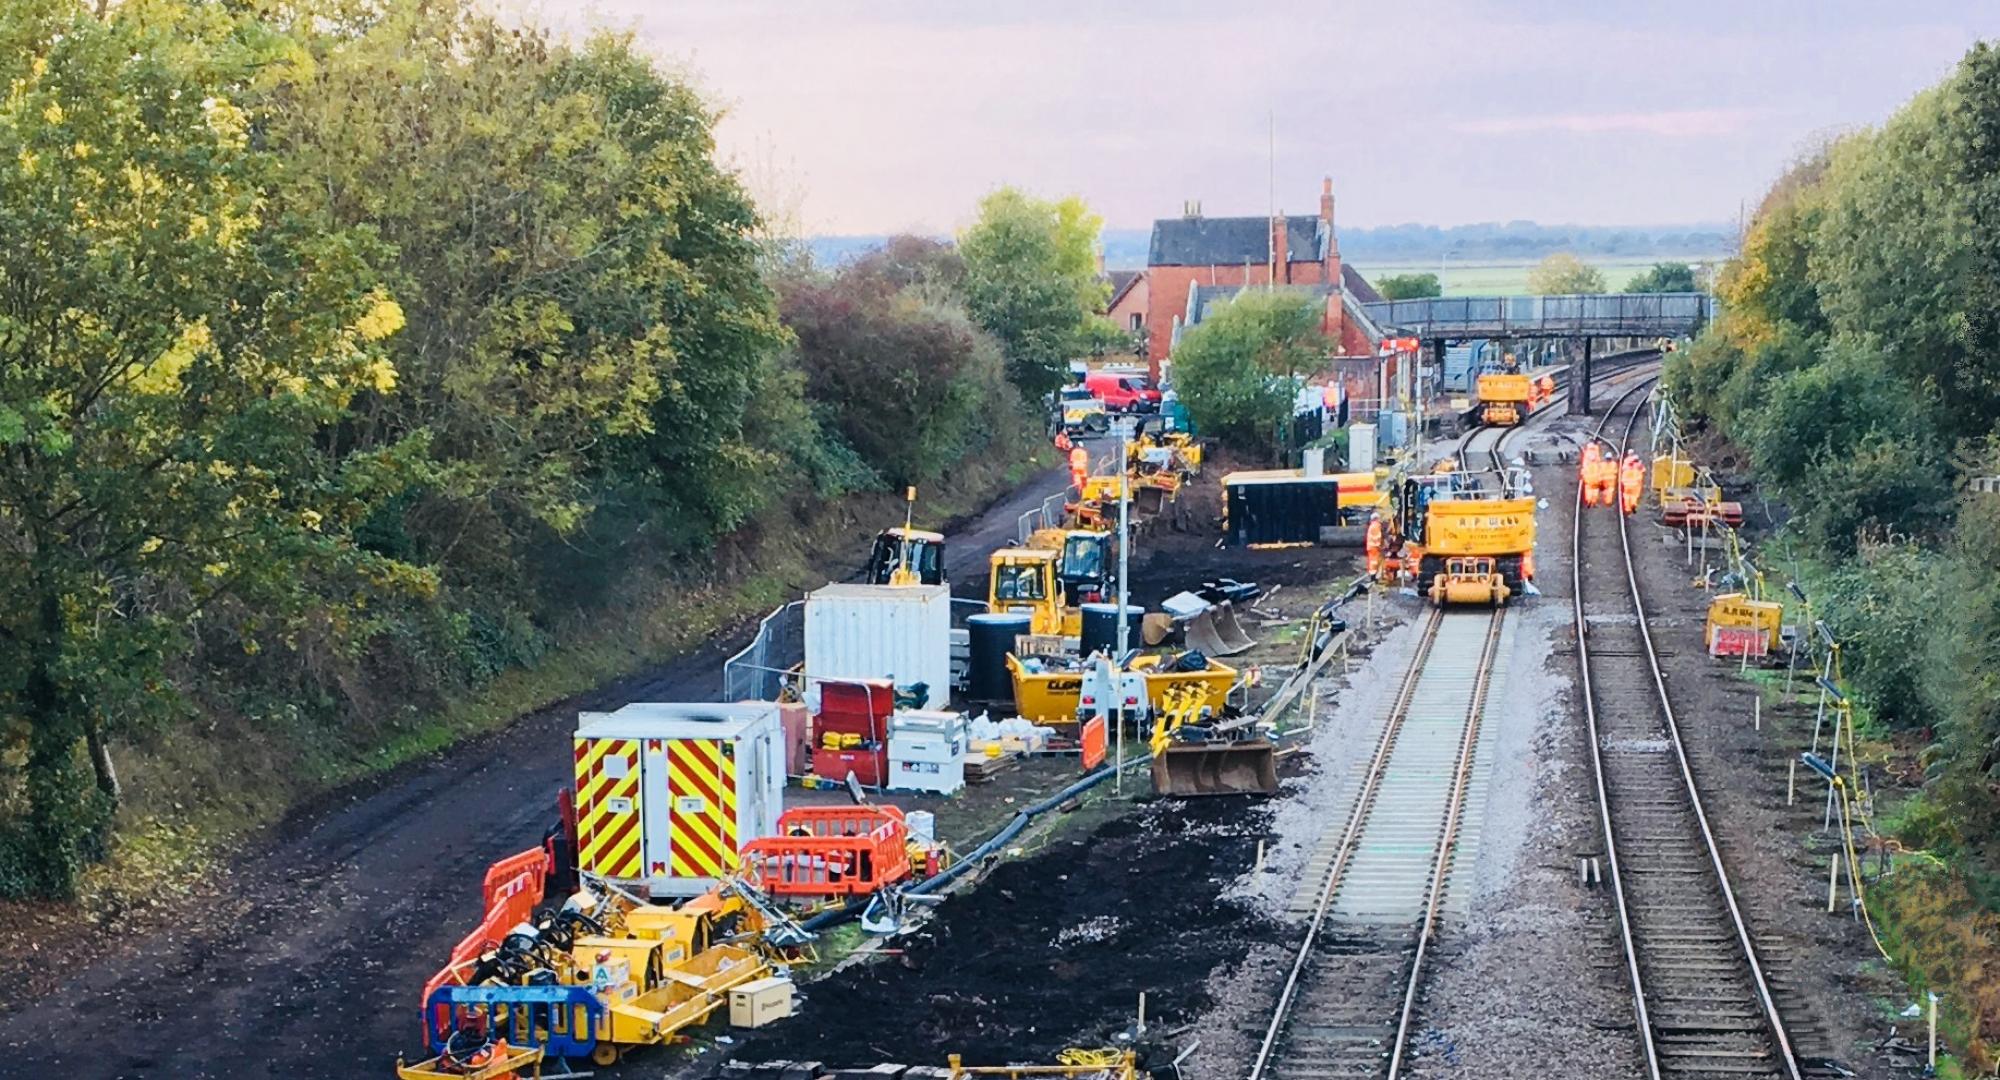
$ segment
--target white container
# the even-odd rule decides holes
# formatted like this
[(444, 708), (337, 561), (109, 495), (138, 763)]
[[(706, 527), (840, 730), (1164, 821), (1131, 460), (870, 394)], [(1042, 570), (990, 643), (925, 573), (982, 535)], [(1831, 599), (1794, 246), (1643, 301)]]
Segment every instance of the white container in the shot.
[(889, 726), (889, 753), (892, 758), (900, 757), (905, 760), (947, 763), (964, 760), (968, 748), (967, 722), (963, 714), (929, 710), (897, 712), (891, 716)]
[(922, 682), (927, 685), (926, 708), (940, 708), (948, 703), (951, 687), (951, 623), (950, 594), (948, 586), (889, 586), (832, 584), (807, 595), (804, 638), (805, 672), (809, 680), (868, 678), (888, 678), (900, 687)]
[(1349, 426), (1348, 468), (1349, 472), (1372, 472), (1376, 466), (1376, 427), (1372, 424), (1353, 424)]
[(755, 838), (776, 835), (785, 775), (784, 741), (780, 709), (776, 703), (751, 702), (735, 704), (631, 704), (611, 713), (580, 713), (573, 746), (579, 868), (658, 897), (690, 897), (706, 892), (734, 862), (742, 846)]
[(887, 776), (884, 781), (887, 788), (951, 794), (963, 787), (965, 763), (969, 752), (967, 721), (962, 714), (938, 711), (901, 711), (890, 718)]
[(1320, 447), (1313, 447), (1303, 450), (1303, 475), (1307, 478), (1317, 478), (1325, 475), (1324, 461), (1325, 449)]
[(905, 822), (910, 839), (926, 844), (933, 843), (935, 839), (935, 817), (932, 811), (913, 810), (905, 812)]

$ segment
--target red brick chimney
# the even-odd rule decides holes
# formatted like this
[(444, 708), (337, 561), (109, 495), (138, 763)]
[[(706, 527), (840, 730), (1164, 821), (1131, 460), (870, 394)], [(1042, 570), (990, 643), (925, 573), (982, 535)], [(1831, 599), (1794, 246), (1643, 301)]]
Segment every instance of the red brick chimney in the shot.
[(1288, 227), (1286, 217), (1281, 212), (1271, 219), (1270, 224), (1271, 276), (1267, 279), (1272, 283), (1290, 283), (1288, 239)]
[(1328, 335), (1332, 343), (1334, 355), (1343, 355), (1346, 351), (1342, 344), (1345, 320), (1344, 299), (1345, 293), (1334, 219), (1334, 199), (1331, 178), (1324, 176), (1320, 201), (1319, 219), (1326, 236), (1326, 254), (1323, 268), (1324, 280), (1332, 286), (1328, 315)]
[(1324, 177), (1320, 200), (1319, 219), (1327, 236), (1327, 252), (1325, 262), (1325, 280), (1332, 283), (1339, 283), (1341, 273), (1334, 219), (1334, 198), (1331, 177)]

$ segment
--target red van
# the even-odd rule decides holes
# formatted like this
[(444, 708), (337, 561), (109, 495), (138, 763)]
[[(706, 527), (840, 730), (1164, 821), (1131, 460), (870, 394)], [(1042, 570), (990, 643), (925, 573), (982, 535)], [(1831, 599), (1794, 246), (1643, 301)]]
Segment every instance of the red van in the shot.
[(1087, 373), (1084, 384), (1089, 393), (1104, 403), (1107, 409), (1112, 411), (1157, 412), (1160, 408), (1162, 396), (1160, 391), (1149, 386), (1145, 377), (1135, 373), (1122, 373), (1109, 371)]

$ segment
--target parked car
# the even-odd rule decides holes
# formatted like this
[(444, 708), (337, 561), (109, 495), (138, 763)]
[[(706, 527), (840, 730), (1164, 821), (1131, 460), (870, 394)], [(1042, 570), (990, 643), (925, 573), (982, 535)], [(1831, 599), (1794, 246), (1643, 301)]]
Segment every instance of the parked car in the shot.
[(1108, 430), (1109, 419), (1105, 403), (1093, 396), (1089, 390), (1082, 386), (1065, 386), (1058, 393), (1062, 429), (1072, 436), (1084, 434), (1100, 434)]
[(1106, 408), (1114, 412), (1158, 412), (1162, 397), (1161, 392), (1150, 386), (1146, 378), (1135, 373), (1123, 373), (1112, 371), (1097, 371), (1085, 376), (1085, 387), (1092, 396), (1103, 402)]

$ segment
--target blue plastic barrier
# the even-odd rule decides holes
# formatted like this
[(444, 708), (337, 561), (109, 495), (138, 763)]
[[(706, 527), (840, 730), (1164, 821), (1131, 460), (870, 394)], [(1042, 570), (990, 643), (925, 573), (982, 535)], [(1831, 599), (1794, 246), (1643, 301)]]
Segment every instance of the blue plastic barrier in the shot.
[(426, 1039), (433, 1053), (441, 1052), (450, 1036), (471, 1016), (484, 1016), (487, 1032), (517, 1047), (541, 1048), (549, 1058), (581, 1057), (590, 1055), (606, 1026), (604, 1005), (589, 988), (581, 986), (444, 986), (433, 992), (425, 1006)]

